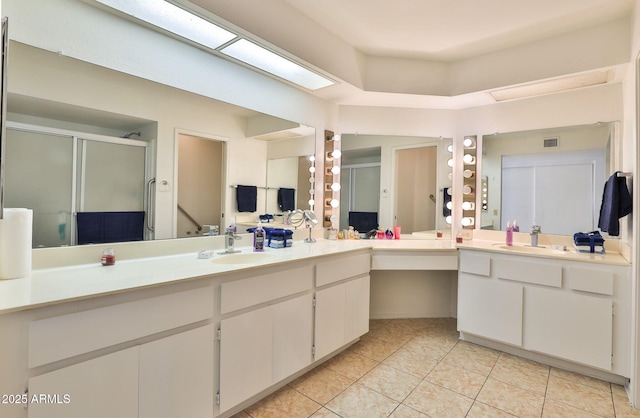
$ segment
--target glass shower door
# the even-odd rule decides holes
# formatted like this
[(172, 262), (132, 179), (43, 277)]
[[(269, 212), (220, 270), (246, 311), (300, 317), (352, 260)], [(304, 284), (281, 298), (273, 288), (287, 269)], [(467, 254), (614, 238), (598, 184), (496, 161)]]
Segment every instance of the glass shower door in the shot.
[(31, 132), (11, 129), (7, 129), (5, 175), (5, 207), (28, 208), (33, 209), (33, 247), (45, 247), (71, 245), (71, 227), (73, 208), (73, 192), (72, 187), (74, 171), (73, 154), (73, 137)]

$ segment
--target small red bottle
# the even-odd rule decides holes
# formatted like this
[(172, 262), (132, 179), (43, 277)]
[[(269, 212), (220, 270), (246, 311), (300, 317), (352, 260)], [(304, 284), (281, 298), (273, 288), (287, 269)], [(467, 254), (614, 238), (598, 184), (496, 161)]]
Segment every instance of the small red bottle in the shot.
[(115, 253), (114, 249), (108, 248), (104, 250), (102, 255), (101, 262), (103, 266), (107, 266), (114, 265), (116, 260), (115, 257)]

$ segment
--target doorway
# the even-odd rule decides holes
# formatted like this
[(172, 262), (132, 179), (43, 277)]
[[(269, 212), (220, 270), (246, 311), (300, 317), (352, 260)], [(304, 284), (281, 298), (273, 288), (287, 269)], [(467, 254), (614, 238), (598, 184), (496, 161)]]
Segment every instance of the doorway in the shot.
[(400, 149), (395, 151), (395, 184), (394, 217), (395, 225), (401, 226), (403, 235), (421, 231), (435, 230), (437, 185), (437, 146), (424, 146), (424, 147)]
[(225, 141), (183, 133), (179, 133), (178, 137), (177, 204), (176, 237), (181, 238), (197, 236), (208, 234), (211, 226), (220, 228), (223, 224), (224, 186), (224, 163)]

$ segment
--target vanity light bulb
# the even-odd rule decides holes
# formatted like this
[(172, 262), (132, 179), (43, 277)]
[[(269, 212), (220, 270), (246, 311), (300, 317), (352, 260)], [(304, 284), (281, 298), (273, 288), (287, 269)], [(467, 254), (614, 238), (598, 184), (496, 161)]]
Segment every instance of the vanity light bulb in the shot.
[(331, 185), (331, 189), (334, 191), (339, 191), (341, 189), (341, 185), (340, 184), (336, 182)]
[(472, 164), (475, 162), (475, 158), (473, 155), (469, 154), (465, 154), (463, 157), (463, 159), (464, 163), (468, 164)]
[(475, 203), (471, 202), (465, 201), (467, 202), (463, 202), (461, 206), (463, 210), (473, 210), (475, 205), (473, 204)]
[(336, 208), (339, 206), (339, 201), (336, 199), (332, 199), (330, 202), (331, 207)]
[(308, 202), (309, 206), (313, 206), (315, 203), (314, 199), (310, 199)]
[(448, 210), (452, 210), (452, 202), (450, 201), (446, 203), (446, 207)]
[(452, 224), (452, 215), (451, 217), (450, 215), (446, 217), (445, 220), (447, 224)]
[(312, 175), (309, 179), (310, 184), (311, 183), (314, 183), (315, 181), (315, 179)]
[(341, 150), (334, 150), (331, 154), (332, 157), (337, 159), (341, 157)]
[(311, 173), (315, 173), (316, 169), (314, 166), (310, 166), (312, 167), (309, 167), (309, 172)]
[(333, 141), (340, 141), (341, 139), (341, 135), (339, 134), (334, 134), (332, 138)]
[(339, 174), (340, 172), (340, 166), (334, 166), (331, 168), (331, 172), (334, 174)]
[(471, 186), (466, 185), (464, 186), (463, 187), (463, 194), (467, 195), (472, 193), (473, 190)]
[(315, 155), (310, 155), (308, 158), (309, 161), (314, 162), (315, 160)]
[(313, 196), (315, 194), (315, 190), (312, 188), (313, 189), (309, 189), (309, 194)]
[(451, 144), (447, 146), (447, 151), (450, 153), (454, 152), (453, 151), (453, 145)]
[(463, 219), (462, 217), (461, 224), (464, 226), (468, 226), (473, 225), (473, 218), (469, 217), (464, 217)]
[(449, 160), (448, 158), (447, 164), (449, 167), (453, 167), (453, 160), (451, 157)]
[(465, 138), (463, 141), (463, 145), (466, 147), (472, 147), (474, 145), (474, 141), (470, 138)]

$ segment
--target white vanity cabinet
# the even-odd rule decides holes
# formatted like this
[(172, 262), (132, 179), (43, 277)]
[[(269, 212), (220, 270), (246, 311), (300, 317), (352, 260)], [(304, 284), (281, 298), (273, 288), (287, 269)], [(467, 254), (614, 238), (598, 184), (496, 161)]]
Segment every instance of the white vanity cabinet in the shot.
[(248, 399), (312, 363), (312, 308), (313, 265), (308, 265), (254, 276), (221, 284), (221, 318), (219, 331), (220, 353), (219, 371), (220, 375), (219, 392), (219, 408), (222, 413)]
[(474, 336), (589, 367), (626, 377), (630, 375), (630, 279), (628, 266), (566, 260), (561, 254), (554, 258), (532, 257), (493, 252), (460, 249), (458, 293), (458, 327), (465, 338), (472, 340)]
[(28, 418), (129, 417), (149, 418), (184, 416), (213, 416), (213, 367), (214, 327), (210, 322), (213, 297), (212, 288), (200, 288), (32, 321), (29, 326), (28, 364), (32, 375), (28, 381), (30, 403), (28, 409)]
[(320, 263), (316, 267), (315, 322), (314, 350), (316, 359), (320, 359), (369, 331), (370, 279), (369, 275), (371, 260), (369, 253), (362, 253), (357, 255), (339, 257)]

